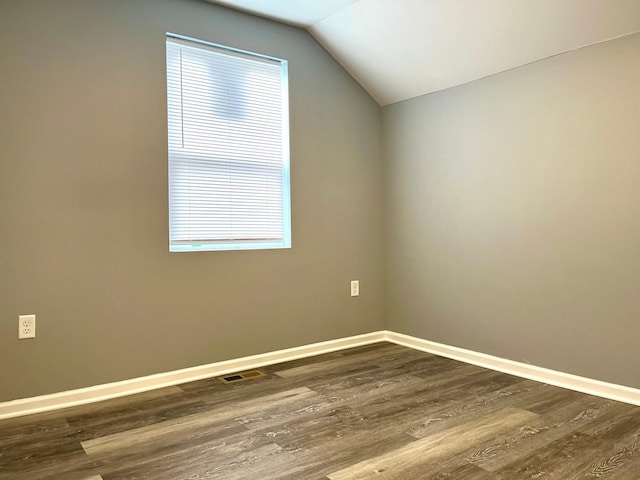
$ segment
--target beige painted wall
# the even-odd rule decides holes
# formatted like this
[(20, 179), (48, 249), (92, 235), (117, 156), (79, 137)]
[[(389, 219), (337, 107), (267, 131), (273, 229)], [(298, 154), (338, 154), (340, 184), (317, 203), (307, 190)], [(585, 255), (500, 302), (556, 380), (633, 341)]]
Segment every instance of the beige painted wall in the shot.
[(387, 188), (388, 288), (387, 328), (436, 341), (598, 379), (640, 387), (637, 367), (640, 321), (640, 34), (562, 55), (466, 85), (397, 104), (383, 109)]
[[(3, 0), (0, 4), (0, 43), (2, 47), (0, 108), (0, 401), (92, 385), (378, 330), (383, 327), (381, 111), (377, 105), (306, 32), (197, 1), (181, 0), (92, 1), (82, 0)], [(284, 58), (290, 62), (292, 209), (293, 249), (287, 250), (169, 254), (168, 250), (165, 49), (166, 31)], [(17, 315), (37, 313), (37, 339), (17, 341)], [(349, 280), (361, 280), (361, 297), (349, 297)]]

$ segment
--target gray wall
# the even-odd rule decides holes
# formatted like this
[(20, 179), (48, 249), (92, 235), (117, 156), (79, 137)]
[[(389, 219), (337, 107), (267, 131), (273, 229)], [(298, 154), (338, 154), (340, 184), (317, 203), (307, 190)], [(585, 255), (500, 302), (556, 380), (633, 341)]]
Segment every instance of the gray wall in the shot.
[[(2, 46), (0, 108), (0, 401), (76, 388), (378, 330), (383, 327), (383, 286), (381, 116), (380, 108), (306, 32), (197, 1), (181, 0), (40, 0), (3, 0), (0, 5), (0, 42)], [(289, 59), (290, 74), (293, 249), (287, 250), (169, 254), (168, 250), (165, 49), (166, 31)], [(17, 315), (37, 313), (37, 339), (17, 341)], [(349, 280), (361, 280), (361, 297), (349, 297)]]
[[(303, 31), (192, 0), (35, 1), (5, 0), (0, 4), (1, 84), (0, 107), (0, 401), (93, 385), (387, 328), (436, 341), (640, 388), (634, 368), (640, 334), (637, 266), (640, 262), (640, 91), (640, 39), (638, 35), (577, 51), (466, 85), (387, 107), (383, 110)], [(288, 59), (290, 63), (293, 241), (292, 250), (174, 254), (168, 253), (166, 127), (164, 40), (168, 31)], [(39, 334), (35, 340), (17, 341), (17, 316), (37, 313)], [(361, 279), (362, 296), (349, 298), (349, 279)]]
[(637, 364), (640, 335), (640, 34), (556, 57), (466, 85), (393, 105), (383, 110), (388, 246), (388, 325), (390, 329), (436, 341), (598, 379), (640, 387)]

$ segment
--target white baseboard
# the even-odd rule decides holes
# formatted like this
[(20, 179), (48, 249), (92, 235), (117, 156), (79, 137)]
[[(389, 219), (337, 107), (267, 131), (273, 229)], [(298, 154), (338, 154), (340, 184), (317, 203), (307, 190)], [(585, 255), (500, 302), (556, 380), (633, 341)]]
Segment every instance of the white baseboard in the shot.
[(386, 330), (386, 340), (404, 346), (471, 364), (528, 379), (584, 393), (626, 403), (634, 405), (640, 405), (640, 389), (614, 384), (553, 370), (473, 351), (438, 343)]
[(0, 419), (4, 419), (59, 409), (115, 398), (202, 379), (214, 377), (268, 365), (378, 342), (385, 340), (386, 332), (380, 331), (271, 352), (163, 373), (68, 391), (0, 403)]
[(605, 382), (522, 363), (490, 355), (430, 341), (391, 331), (379, 331), (371, 333), (338, 339), (199, 366), (122, 381), (40, 396), (0, 403), (0, 420), (95, 402), (213, 377), (320, 354), (385, 341), (524, 378), (592, 395), (640, 406), (640, 389)]

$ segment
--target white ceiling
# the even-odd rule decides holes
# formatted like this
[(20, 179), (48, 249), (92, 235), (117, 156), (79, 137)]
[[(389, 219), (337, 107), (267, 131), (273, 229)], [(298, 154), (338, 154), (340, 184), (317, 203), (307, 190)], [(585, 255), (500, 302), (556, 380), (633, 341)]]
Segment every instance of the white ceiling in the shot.
[(382, 106), (461, 84), (558, 54), (640, 31), (640, 0), (208, 0), (247, 12), (306, 28)]
[(306, 28), (328, 17), (342, 9), (359, 0), (209, 0), (210, 2), (219, 4), (289, 24)]

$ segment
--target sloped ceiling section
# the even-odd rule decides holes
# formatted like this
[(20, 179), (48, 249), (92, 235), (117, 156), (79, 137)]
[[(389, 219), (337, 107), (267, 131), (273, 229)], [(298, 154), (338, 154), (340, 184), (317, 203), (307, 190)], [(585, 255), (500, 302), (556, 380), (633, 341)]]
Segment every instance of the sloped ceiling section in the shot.
[(209, 0), (216, 3), (308, 29), (311, 33), (376, 100), (382, 106), (465, 83), (562, 53), (634, 33), (640, 32), (640, 0)]
[(307, 28), (330, 16), (352, 4), (359, 0), (208, 0), (208, 1), (256, 15), (261, 16), (292, 25)]

